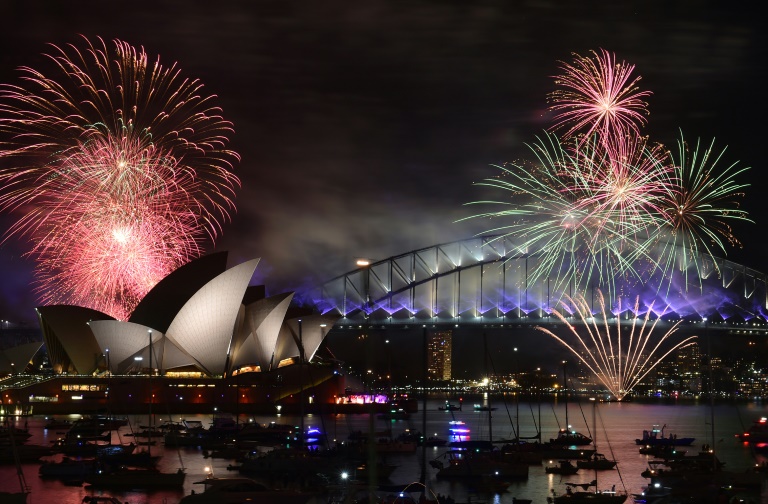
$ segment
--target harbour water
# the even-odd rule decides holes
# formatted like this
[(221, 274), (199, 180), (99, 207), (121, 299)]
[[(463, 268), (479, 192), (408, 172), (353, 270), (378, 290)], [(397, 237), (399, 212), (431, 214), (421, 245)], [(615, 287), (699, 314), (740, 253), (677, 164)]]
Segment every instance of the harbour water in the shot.
[[(766, 457), (755, 454), (734, 436), (762, 416), (768, 416), (768, 405), (760, 403), (716, 404), (713, 410), (708, 403), (688, 401), (676, 403), (599, 403), (597, 410), (597, 440), (599, 451), (618, 461), (618, 470), (598, 472), (599, 488), (625, 489), (629, 494), (640, 492), (649, 481), (640, 475), (652, 457), (640, 454), (634, 440), (655, 425), (666, 425), (665, 434), (697, 438), (688, 449), (690, 455), (698, 452), (704, 444), (714, 446), (718, 457), (729, 471), (747, 471), (756, 464), (766, 462)], [(163, 455), (158, 467), (172, 472), (182, 466), (188, 475), (183, 490), (146, 492), (101, 491), (84, 486), (69, 486), (59, 481), (42, 479), (38, 475), (39, 464), (23, 464), (23, 470), (26, 481), (31, 490), (30, 503), (78, 504), (88, 495), (111, 495), (131, 504), (174, 504), (193, 490), (202, 491), (202, 486), (194, 483), (204, 479), (209, 467), (217, 477), (234, 476), (238, 473), (227, 469), (235, 460), (205, 457), (202, 448), (165, 448), (160, 441), (151, 451)], [(480, 493), (464, 483), (435, 479), (436, 470), (427, 464), (428, 487), (436, 494), (449, 495), (457, 502), (512, 504), (514, 498), (524, 498), (543, 504), (554, 489), (558, 493), (565, 491), (565, 482), (586, 483), (596, 478), (594, 472), (582, 470), (572, 477), (545, 473), (545, 466), (551, 461), (545, 460), (542, 464), (530, 466), (528, 480), (514, 481), (505, 493)], [(513, 426), (520, 425), (520, 436), (533, 436), (540, 417), (544, 441), (555, 436), (565, 419), (564, 405), (546, 402), (531, 404), (524, 402), (517, 404), (494, 399), (495, 409), (491, 413), (493, 439), (514, 437)], [(446, 398), (435, 397), (427, 401), (426, 435), (447, 438), (449, 421), (462, 420), (470, 430), (470, 440), (488, 439), (488, 412), (474, 411), (472, 399), (464, 399), (462, 411), (440, 411)], [(318, 427), (326, 433), (330, 443), (346, 441), (350, 433), (370, 430), (370, 417), (366, 414), (305, 415), (304, 426)], [(392, 485), (419, 481), (422, 456), (420, 447), (415, 453), (386, 455), (383, 461), (396, 467), (390, 478)], [(575, 430), (592, 435), (592, 406), (583, 399), (580, 404), (572, 401), (568, 405), (569, 421)], [(41, 417), (19, 418), (17, 426), (26, 423), (31, 435), (28, 444), (50, 445), (61, 434), (43, 429), (46, 420)], [(420, 411), (406, 420), (386, 421), (374, 417), (373, 424), (377, 432), (391, 427), (394, 437), (406, 430), (421, 431), (423, 419)], [(242, 422), (300, 424), (300, 417), (277, 414), (238, 419)], [(0, 489), (14, 491), (19, 487), (15, 466), (0, 466)], [(440, 457), (448, 447), (427, 448), (426, 461)], [(209, 425), (212, 416), (184, 415), (184, 419), (198, 419)], [(768, 504), (768, 487), (764, 476), (761, 502)], [(158, 415), (156, 420), (180, 420), (180, 416)], [(132, 417), (132, 424), (147, 423), (147, 417)], [(711, 419), (714, 410), (714, 441)], [(124, 426), (120, 433), (129, 432)]]

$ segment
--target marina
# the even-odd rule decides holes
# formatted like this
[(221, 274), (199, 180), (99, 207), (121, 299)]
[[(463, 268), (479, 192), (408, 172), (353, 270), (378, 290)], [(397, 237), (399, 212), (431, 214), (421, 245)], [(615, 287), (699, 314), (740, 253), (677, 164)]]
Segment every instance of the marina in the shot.
[[(255, 460), (268, 461), (278, 467), (275, 472), (239, 470), (243, 465), (234, 449), (216, 451), (200, 446), (175, 446), (162, 442), (151, 448), (151, 454), (158, 456), (157, 469), (170, 474), (182, 468), (186, 477), (177, 486), (134, 489), (127, 485), (98, 488), (73, 478), (43, 478), (38, 474), (43, 463), (22, 463), (22, 469), (30, 491), (28, 502), (32, 504), (56, 501), (61, 504), (80, 503), (84, 497), (115, 497), (130, 504), (201, 502), (186, 497), (203, 491), (200, 482), (210, 478), (250, 478), (273, 490), (317, 487), (317, 481), (299, 481), (298, 475), (323, 474), (322, 486), (327, 490), (310, 496), (308, 502), (343, 501), (358, 486), (366, 487), (371, 473), (366, 466), (367, 446), (355, 438), (373, 430), (375, 446), (385, 446), (387, 438), (422, 430), (422, 411), (406, 420), (381, 419), (375, 414), (305, 415), (303, 421), (306, 430), (325, 434), (318, 443), (301, 448), (298, 435), (290, 442), (275, 447), (253, 442), (247, 450)], [(564, 404), (519, 404), (519, 420), (501, 398), (493, 398), (499, 412), (492, 417), (492, 428), (488, 424), (488, 412), (469, 409), (449, 412), (438, 409), (444, 398), (427, 400), (425, 423), (428, 437), (448, 439), (448, 445), (402, 450), (381, 450), (376, 453), (376, 469), (377, 493), (383, 500), (394, 493), (386, 490), (419, 482), (424, 467), (429, 493), (458, 502), (510, 504), (527, 500), (542, 504), (555, 495), (567, 495), (567, 489), (594, 481), (594, 470), (582, 469), (571, 475), (548, 473), (544, 467), (560, 463), (558, 459), (539, 458), (539, 462), (527, 463), (527, 476), (503, 478), (496, 482), (487, 478), (443, 478), (433, 463), (452, 450), (449, 428), (452, 422), (463, 421), (462, 441), (487, 441), (489, 428), (493, 430), (495, 440), (515, 437), (509, 420), (518, 421), (521, 436), (535, 434), (534, 420), (540, 413), (542, 437), (547, 438), (560, 430), (557, 419), (564, 416)], [(697, 439), (696, 445), (688, 447), (688, 456), (694, 456), (706, 446), (716, 450), (717, 458), (730, 475), (755, 476), (754, 468), (766, 463), (766, 458), (736, 436), (754, 420), (766, 415), (768, 407), (758, 403), (714, 405), (715, 441), (711, 441), (710, 405), (695, 402), (669, 403), (611, 402), (597, 405), (600, 452), (617, 463), (616, 469), (600, 470), (599, 490), (613, 489), (631, 496), (625, 502), (642, 501), (641, 496), (655, 480), (643, 476), (644, 471), (662, 467), (653, 454), (641, 454), (635, 442), (636, 435), (659, 418), (674, 430)], [(49, 419), (34, 416), (17, 418), (17, 427), (25, 425), (30, 435), (25, 445), (51, 446), (61, 435), (59, 431), (44, 428)], [(298, 415), (275, 415), (234, 417), (237, 426), (260, 426), (284, 433), (302, 423)], [(213, 415), (159, 415), (151, 422), (155, 425), (187, 422), (209, 430), (214, 423)], [(571, 401), (569, 408), (573, 427), (594, 437), (588, 405)], [(114, 430), (112, 441), (115, 445), (129, 443), (130, 428), (149, 423), (146, 415), (128, 416), (129, 423)], [(765, 473), (758, 473), (759, 488), (745, 486), (742, 498), (753, 500), (728, 500), (724, 502), (765, 502), (766, 487)], [(0, 486), (11, 489), (18, 487), (17, 474), (12, 464), (0, 466)], [(42, 457), (50, 462), (62, 462), (63, 453)], [(658, 488), (679, 488), (679, 483), (666, 480)], [(278, 464), (277, 454), (293, 453)], [(326, 452), (329, 456), (316, 466), (315, 461)], [(76, 424), (78, 415), (65, 418)], [(308, 454), (297, 459), (296, 453)], [(728, 499), (736, 497), (734, 489)]]

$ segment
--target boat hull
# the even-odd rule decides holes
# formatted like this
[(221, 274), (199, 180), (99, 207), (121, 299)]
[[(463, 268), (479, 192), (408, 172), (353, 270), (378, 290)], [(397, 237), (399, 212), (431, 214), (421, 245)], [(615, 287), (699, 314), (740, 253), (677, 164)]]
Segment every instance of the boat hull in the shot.
[(549, 497), (547, 502), (554, 504), (573, 504), (583, 502), (594, 504), (622, 504), (627, 500), (628, 496), (624, 495), (587, 492), (575, 492), (571, 494), (567, 494), (555, 497)]
[(274, 490), (248, 479), (240, 478), (212, 478), (207, 480), (195, 483), (205, 484), (205, 491), (198, 493), (194, 492), (182, 498), (178, 504), (238, 504), (246, 502), (252, 502), (262, 504), (304, 504), (317, 494), (287, 490)]
[(137, 470), (129, 470), (119, 471), (112, 473), (99, 473), (87, 476), (84, 481), (95, 487), (114, 488), (148, 489), (151, 488), (179, 488), (183, 487), (186, 475), (182, 470), (175, 473), (165, 473), (157, 471), (135, 469)]

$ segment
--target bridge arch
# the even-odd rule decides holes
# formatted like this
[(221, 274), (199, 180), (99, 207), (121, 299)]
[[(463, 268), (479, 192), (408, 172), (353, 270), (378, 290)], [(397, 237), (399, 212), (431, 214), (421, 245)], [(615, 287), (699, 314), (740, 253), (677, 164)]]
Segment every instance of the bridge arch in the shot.
[(340, 324), (366, 323), (404, 325), (419, 323), (441, 324), (468, 323), (492, 324), (524, 319), (547, 321), (554, 307), (568, 310), (568, 296), (583, 295), (595, 313), (600, 312), (599, 293), (605, 294), (607, 307), (617, 316), (631, 317), (636, 298), (640, 299), (639, 314), (652, 310), (657, 316), (698, 320), (705, 318), (740, 323), (767, 319), (768, 309), (767, 279), (765, 274), (728, 260), (706, 255), (695, 258), (696, 262), (674, 270), (674, 276), (664, 289), (652, 281), (635, 278), (615, 284), (603, 274), (594, 275), (580, 283), (537, 274), (540, 255), (520, 247), (506, 237), (489, 235), (426, 247), (376, 261), (327, 281), (311, 294), (321, 312), (341, 315)]

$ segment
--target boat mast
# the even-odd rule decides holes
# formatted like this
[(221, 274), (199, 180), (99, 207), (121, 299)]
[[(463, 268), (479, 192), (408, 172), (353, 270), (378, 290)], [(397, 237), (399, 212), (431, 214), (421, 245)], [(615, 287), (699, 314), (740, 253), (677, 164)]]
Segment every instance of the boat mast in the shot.
[(566, 369), (567, 367), (567, 361), (563, 361), (564, 388), (563, 389), (564, 395), (565, 415), (566, 435), (568, 435), (570, 431), (570, 426), (568, 418), (568, 390)]
[(151, 457), (151, 446), (153, 434), (152, 409), (153, 396), (152, 391), (152, 376), (153, 372), (152, 355), (152, 330), (150, 329), (148, 330), (149, 338), (149, 423), (149, 436), (147, 443), (147, 452)]
[(703, 319), (705, 326), (705, 334), (708, 346), (709, 368), (709, 379), (710, 411), (710, 420), (712, 447), (712, 466), (713, 472), (717, 471), (716, 454), (714, 449), (716, 445), (715, 438), (715, 430), (714, 397), (713, 368), (712, 350), (711, 347), (711, 337), (708, 330), (708, 320), (705, 316)]
[(427, 405), (426, 384), (428, 372), (428, 337), (427, 328), (423, 329), (422, 376), (422, 440), (421, 463), (421, 472), (419, 481), (422, 485), (422, 495), (426, 497), (428, 494), (428, 480), (426, 476), (427, 424), (426, 413)]
[(597, 453), (597, 440), (596, 417), (596, 406), (597, 402), (596, 398), (589, 398), (593, 403), (593, 424), (592, 428), (593, 432), (592, 437), (593, 435), (593, 447), (595, 451), (595, 456)]
[(305, 444), (304, 410), (304, 382), (303, 378), (304, 352), (302, 330), (302, 320), (298, 318), (299, 355), (299, 370), (300, 392), (300, 433), (299, 448), (303, 449)]
[(542, 438), (541, 431), (542, 433), (541, 412), (541, 408), (542, 392), (541, 388), (540, 377), (537, 377), (537, 381), (539, 381), (537, 389), (538, 389), (538, 414), (537, 435), (538, 443), (542, 443)]
[(4, 422), (8, 430), (9, 440), (11, 449), (13, 456), (21, 492), (24, 496), (24, 502), (26, 502), (27, 495), (29, 494), (30, 490), (25, 478), (18, 449), (15, 440), (15, 434), (16, 424), (9, 415), (7, 416)]
[(596, 397), (590, 397), (590, 399), (593, 403), (593, 435), (592, 433), (593, 438), (594, 456), (593, 458), (595, 478), (595, 491), (598, 491), (597, 479), (598, 475), (597, 464), (597, 441), (596, 418), (596, 410), (597, 402)]
[(489, 441), (492, 449), (492, 419), (491, 396), (490, 392), (491, 388), (491, 382), (488, 370), (489, 369), (488, 362), (489, 357), (487, 345), (487, 336), (485, 332), (483, 333), (484, 347), (485, 359), (486, 377), (488, 380), (488, 387), (486, 392), (487, 396), (488, 418)]
[(519, 450), (520, 444), (520, 432), (519, 409), (519, 401), (520, 393), (521, 389), (519, 383), (519, 361), (517, 355), (518, 348), (514, 347), (513, 349), (515, 357), (514, 361), (515, 371), (514, 380), (515, 378), (516, 391), (515, 395), (516, 419), (516, 435), (517, 441), (516, 445)]

